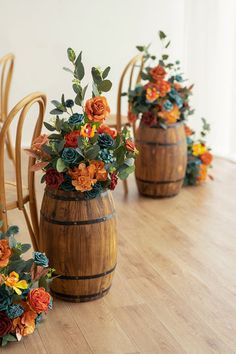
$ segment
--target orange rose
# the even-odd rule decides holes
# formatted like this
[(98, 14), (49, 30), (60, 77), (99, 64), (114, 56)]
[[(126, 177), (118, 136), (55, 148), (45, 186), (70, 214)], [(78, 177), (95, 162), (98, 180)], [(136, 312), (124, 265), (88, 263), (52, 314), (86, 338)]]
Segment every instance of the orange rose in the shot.
[(92, 190), (93, 185), (95, 184), (97, 180), (96, 179), (92, 179), (88, 176), (79, 176), (74, 180), (72, 180), (72, 185), (75, 187), (77, 191), (83, 192)]
[(207, 177), (208, 167), (206, 165), (202, 164), (200, 166), (199, 174), (197, 178), (197, 181), (200, 182), (200, 183), (205, 181)]
[(2, 239), (4, 240), (0, 240), (0, 268), (7, 266), (9, 262), (9, 259), (11, 255), (11, 251), (8, 240)]
[(97, 96), (88, 100), (87, 101), (85, 107), (85, 111), (89, 120), (93, 122), (103, 122), (104, 119), (106, 119), (110, 112), (110, 109), (106, 99), (104, 96)]
[(164, 78), (166, 74), (165, 68), (160, 65), (159, 65), (155, 67), (150, 70), (150, 74), (155, 81), (157, 82), (164, 79)]
[(174, 105), (173, 109), (171, 111), (167, 111), (159, 112), (158, 114), (161, 118), (165, 119), (168, 124), (171, 124), (175, 123), (178, 119), (180, 115), (180, 112), (177, 105)]
[(95, 168), (95, 177), (97, 180), (98, 181), (106, 181), (107, 179), (108, 173), (104, 167), (104, 162), (99, 160), (91, 160), (90, 162), (91, 166), (94, 166)]
[(20, 317), (16, 317), (18, 318), (13, 319), (12, 329), (11, 331), (16, 333), (18, 340), (22, 337), (20, 336), (25, 336), (29, 335), (33, 333), (35, 329), (35, 320), (37, 316), (37, 315), (35, 312), (31, 311), (27, 311)]
[(134, 142), (133, 142), (129, 139), (127, 140), (126, 141), (126, 149), (129, 151), (136, 153), (138, 153), (138, 151), (135, 146)]
[(36, 288), (31, 290), (28, 295), (28, 298), (29, 304), (34, 311), (39, 314), (43, 312), (47, 312), (49, 304), (50, 304), (51, 297), (50, 295), (44, 288), (40, 287), (41, 288)]
[(192, 129), (186, 125), (184, 125), (185, 132), (186, 136), (191, 136), (193, 133)]
[(204, 153), (200, 155), (200, 158), (204, 165), (210, 165), (213, 159), (213, 155), (208, 151), (204, 152)]
[(168, 92), (170, 92), (171, 88), (171, 86), (169, 82), (167, 81), (161, 80), (158, 85), (159, 90), (160, 94), (160, 97), (165, 97)]
[(95, 177), (96, 170), (96, 166), (94, 164), (90, 164), (87, 168), (84, 163), (80, 163), (78, 167), (73, 169), (69, 171), (69, 174), (72, 178), (72, 184), (76, 189), (77, 190), (82, 192), (91, 190), (93, 186), (97, 181)]
[(98, 133), (100, 134), (105, 133), (109, 135), (114, 139), (116, 138), (117, 134), (117, 133), (116, 129), (111, 129), (108, 125), (104, 124), (102, 124), (98, 129)]

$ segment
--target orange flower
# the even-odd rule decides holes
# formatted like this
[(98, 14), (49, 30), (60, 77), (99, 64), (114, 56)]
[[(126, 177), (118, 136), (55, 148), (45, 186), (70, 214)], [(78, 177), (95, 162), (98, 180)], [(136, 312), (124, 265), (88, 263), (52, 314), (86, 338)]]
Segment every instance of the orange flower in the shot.
[(34, 312), (29, 310), (29, 311), (24, 312), (24, 314), (20, 317), (13, 319), (12, 332), (15, 332), (18, 339), (19, 340), (20, 340), (22, 336), (26, 336), (31, 334), (34, 332), (35, 328), (35, 320), (37, 316), (38, 315)]
[(97, 181), (96, 179), (92, 179), (88, 176), (78, 176), (76, 180), (72, 180), (72, 184), (76, 189), (78, 191), (83, 192), (91, 190), (93, 186), (96, 182)]
[(137, 115), (133, 113), (130, 111), (128, 113), (128, 119), (129, 123), (134, 123), (137, 119)]
[(33, 141), (31, 148), (34, 150), (41, 150), (42, 145), (43, 145), (47, 144), (49, 140), (47, 134), (43, 134), (39, 136)]
[(47, 312), (49, 304), (50, 304), (51, 298), (50, 294), (42, 287), (39, 288), (31, 289), (28, 295), (28, 301), (30, 306), (35, 312), (39, 314), (43, 312)]
[(138, 150), (137, 150), (135, 145), (134, 142), (133, 142), (129, 139), (127, 139), (126, 142), (126, 149), (131, 152), (138, 153)]
[(104, 167), (104, 162), (99, 160), (91, 160), (90, 162), (91, 166), (95, 166), (95, 177), (97, 180), (98, 181), (106, 181), (107, 179), (108, 173)]
[(201, 156), (200, 154), (200, 158), (204, 165), (210, 165), (213, 159), (213, 155), (208, 151), (204, 152)]
[(0, 268), (7, 266), (9, 262), (9, 259), (11, 255), (11, 251), (8, 240), (2, 239), (4, 240), (0, 240)]
[(197, 178), (197, 181), (200, 182), (200, 183), (205, 181), (207, 177), (207, 174), (208, 168), (205, 164), (201, 164), (200, 167), (199, 174)]
[(74, 169), (69, 171), (69, 174), (72, 178), (72, 184), (76, 189), (77, 190), (82, 192), (91, 190), (93, 186), (97, 181), (95, 177), (96, 168), (94, 164), (89, 165), (87, 168), (84, 163), (80, 163), (78, 167)]
[(76, 130), (72, 132), (65, 135), (64, 137), (66, 141), (65, 146), (66, 147), (70, 147), (74, 148), (78, 146), (78, 138), (80, 135), (80, 131), (78, 130)]
[(81, 133), (80, 131), (81, 136), (89, 138), (91, 138), (95, 135), (96, 127), (95, 125), (92, 126), (91, 124), (87, 123), (85, 125), (81, 127)]
[(184, 125), (185, 132), (186, 136), (191, 136), (193, 133), (192, 129), (186, 125)]
[(88, 100), (87, 101), (85, 107), (85, 113), (86, 113), (89, 120), (93, 122), (103, 122), (104, 119), (106, 119), (110, 112), (110, 108), (105, 97), (103, 96), (97, 96)]
[(42, 150), (42, 146), (48, 143), (49, 141), (48, 136), (45, 134), (41, 134), (43, 135), (38, 136), (33, 142), (30, 149), (25, 149), (25, 150), (29, 155), (38, 159), (46, 160), (49, 161), (51, 160), (51, 156)]
[(150, 70), (150, 74), (152, 77), (156, 82), (164, 79), (164, 78), (166, 74), (166, 72), (163, 66), (159, 65), (155, 67)]
[(167, 81), (161, 80), (158, 84), (158, 88), (160, 93), (160, 97), (165, 97), (168, 92), (170, 92), (171, 88), (171, 86), (169, 82)]
[(109, 135), (114, 139), (116, 138), (117, 134), (117, 130), (115, 129), (111, 129), (108, 125), (104, 124), (102, 124), (98, 129), (98, 133), (101, 134), (101, 133), (105, 133)]
[(174, 106), (172, 110), (168, 112), (168, 111), (159, 112), (158, 116), (159, 115), (162, 118), (166, 120), (168, 124), (172, 124), (176, 122), (178, 119), (180, 115), (180, 112), (177, 105), (174, 105)]

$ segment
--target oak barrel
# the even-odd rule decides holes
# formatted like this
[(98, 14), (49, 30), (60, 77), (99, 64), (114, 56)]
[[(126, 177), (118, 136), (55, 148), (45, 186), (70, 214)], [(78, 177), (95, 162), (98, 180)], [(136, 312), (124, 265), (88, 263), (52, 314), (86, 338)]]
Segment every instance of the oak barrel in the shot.
[(51, 291), (54, 296), (68, 301), (77, 302), (90, 301), (104, 296), (110, 289), (116, 265), (117, 257), (117, 237), (115, 212), (113, 200), (110, 191), (106, 191), (96, 198), (85, 201), (83, 194), (79, 192), (66, 192), (58, 190), (53, 190), (46, 187), (41, 208), (39, 245), (40, 251), (45, 252), (50, 261), (50, 266), (56, 269), (56, 273), (61, 276), (52, 281), (51, 286)]
[(174, 196), (178, 194), (183, 184), (186, 170), (187, 158), (187, 148), (185, 132), (183, 123), (172, 124), (166, 129), (158, 127), (150, 127), (141, 122), (140, 126), (138, 127), (135, 135), (136, 145), (139, 152), (136, 161), (136, 170), (135, 175), (138, 188), (140, 194), (151, 197), (157, 198)]

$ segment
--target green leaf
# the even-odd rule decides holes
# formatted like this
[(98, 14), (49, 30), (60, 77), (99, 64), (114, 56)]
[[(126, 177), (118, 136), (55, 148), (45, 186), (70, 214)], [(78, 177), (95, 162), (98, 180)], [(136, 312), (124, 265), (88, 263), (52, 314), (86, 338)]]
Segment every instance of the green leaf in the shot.
[(45, 276), (44, 276), (40, 278), (38, 283), (39, 285), (39, 287), (43, 287), (46, 291), (50, 289), (49, 288), (47, 280)]
[(53, 149), (51, 147), (47, 145), (42, 145), (42, 147), (41, 147), (44, 152), (50, 155), (53, 155), (54, 153)]
[(24, 253), (28, 251), (31, 247), (31, 245), (29, 244), (21, 244), (21, 253)]
[(84, 157), (84, 155), (82, 151), (78, 146), (76, 149), (76, 150), (79, 155), (83, 157)]
[(65, 106), (65, 98), (64, 94), (62, 94), (61, 99), (61, 103), (63, 106), (64, 108)]
[(65, 144), (65, 140), (64, 139), (62, 140), (57, 143), (55, 143), (55, 148), (58, 153), (60, 153), (63, 149)]
[(165, 48), (168, 48), (171, 42), (170, 40), (165, 46)]
[(56, 118), (55, 125), (57, 131), (60, 132), (61, 130), (61, 126), (63, 122), (64, 121), (60, 120), (61, 119), (57, 116)]
[(122, 180), (124, 180), (128, 178), (129, 174), (133, 173), (135, 169), (135, 165), (134, 165), (123, 169), (122, 171), (118, 173), (118, 177)]
[(60, 102), (56, 100), (52, 100), (51, 103), (57, 108), (61, 106), (61, 102)]
[(76, 78), (81, 81), (83, 78), (85, 73), (84, 68), (84, 67), (81, 60), (82, 60), (82, 52), (80, 52), (80, 53), (76, 60), (75, 65), (75, 71), (74, 73)]
[(57, 161), (56, 166), (56, 168), (59, 173), (63, 172), (66, 168), (66, 166), (64, 162), (60, 157)]
[(67, 54), (68, 58), (71, 62), (74, 62), (76, 57), (76, 55), (73, 49), (72, 48), (68, 48), (67, 50)]
[(102, 80), (101, 74), (97, 68), (93, 67), (92, 66), (91, 72), (93, 79), (93, 80), (96, 84), (100, 84), (100, 83)]
[(47, 137), (50, 139), (55, 140), (61, 140), (62, 139), (62, 135), (60, 134), (51, 134)]
[(133, 166), (134, 164), (134, 158), (128, 158), (130, 159), (126, 159), (124, 162), (125, 165), (129, 166)]
[(99, 145), (95, 145), (91, 147), (85, 152), (85, 155), (86, 159), (90, 160), (94, 160), (97, 156), (100, 150), (100, 149)]
[(143, 52), (145, 48), (144, 46), (136, 46), (137, 49), (141, 52)]
[(57, 129), (55, 127), (50, 124), (46, 122), (44, 122), (44, 126), (50, 131), (54, 131)]
[(76, 94), (81, 93), (82, 93), (82, 88), (80, 84), (76, 83), (74, 83), (72, 87), (74, 91)]
[(103, 71), (102, 76), (102, 78), (105, 79), (108, 75), (110, 71), (111, 67), (109, 66)]
[(169, 56), (170, 55), (164, 54), (163, 53), (162, 58), (163, 60), (167, 60)]
[(98, 85), (98, 87), (99, 91), (106, 92), (107, 92), (111, 89), (112, 85), (112, 82), (109, 80), (105, 80), (101, 82)]
[(162, 40), (166, 38), (167, 37), (165, 33), (163, 31), (159, 31), (159, 38)]
[(52, 110), (51, 109), (50, 114), (55, 115), (59, 115), (63, 113), (63, 110), (59, 109), (58, 110), (57, 108)]
[(82, 97), (80, 93), (76, 95), (75, 100), (74, 102), (76, 102), (74, 103), (80, 106), (82, 105)]
[(94, 82), (93, 85), (93, 90), (92, 88), (94, 96), (99, 96), (100, 94), (99, 90), (98, 89), (96, 84)]
[(82, 94), (82, 99), (84, 99), (88, 86), (87, 84), (83, 89)]

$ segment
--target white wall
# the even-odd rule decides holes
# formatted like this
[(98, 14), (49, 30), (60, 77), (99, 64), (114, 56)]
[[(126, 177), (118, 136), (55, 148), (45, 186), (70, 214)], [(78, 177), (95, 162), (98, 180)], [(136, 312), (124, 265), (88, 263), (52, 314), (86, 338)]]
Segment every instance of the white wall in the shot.
[[(0, 56), (10, 51), (16, 54), (16, 63), (11, 96), (11, 105), (15, 104), (23, 96), (33, 91), (40, 90), (46, 92), (50, 100), (59, 98), (63, 91), (67, 97), (73, 97), (70, 79), (70, 75), (62, 70), (62, 66), (67, 66), (66, 50), (69, 45), (77, 51), (83, 50), (84, 63), (88, 73), (92, 65), (105, 67), (109, 64), (112, 68), (111, 77), (113, 84), (113, 89), (108, 97), (113, 113), (115, 109), (117, 85), (120, 74), (127, 62), (136, 52), (135, 48), (136, 44), (144, 44), (152, 42), (154, 51), (160, 49), (157, 33), (160, 28), (168, 34), (172, 42), (171, 49), (174, 59), (180, 59), (183, 65), (183, 69), (190, 82), (195, 82), (193, 102), (196, 108), (195, 123), (193, 118), (194, 127), (199, 125), (199, 117), (204, 116), (209, 120), (212, 126), (210, 141), (216, 152), (229, 155), (236, 146), (232, 146), (232, 129), (229, 129), (229, 121), (233, 114), (231, 102), (235, 93), (228, 90), (229, 85), (233, 85), (234, 66), (235, 58), (229, 53), (235, 45), (235, 19), (236, 12), (234, 0), (151, 0), (147, 1), (139, 0), (42, 0), (38, 1), (26, 0), (0, 0)], [(222, 120), (228, 124), (228, 128), (222, 132)], [(25, 144), (29, 141), (29, 129), (25, 136)]]

